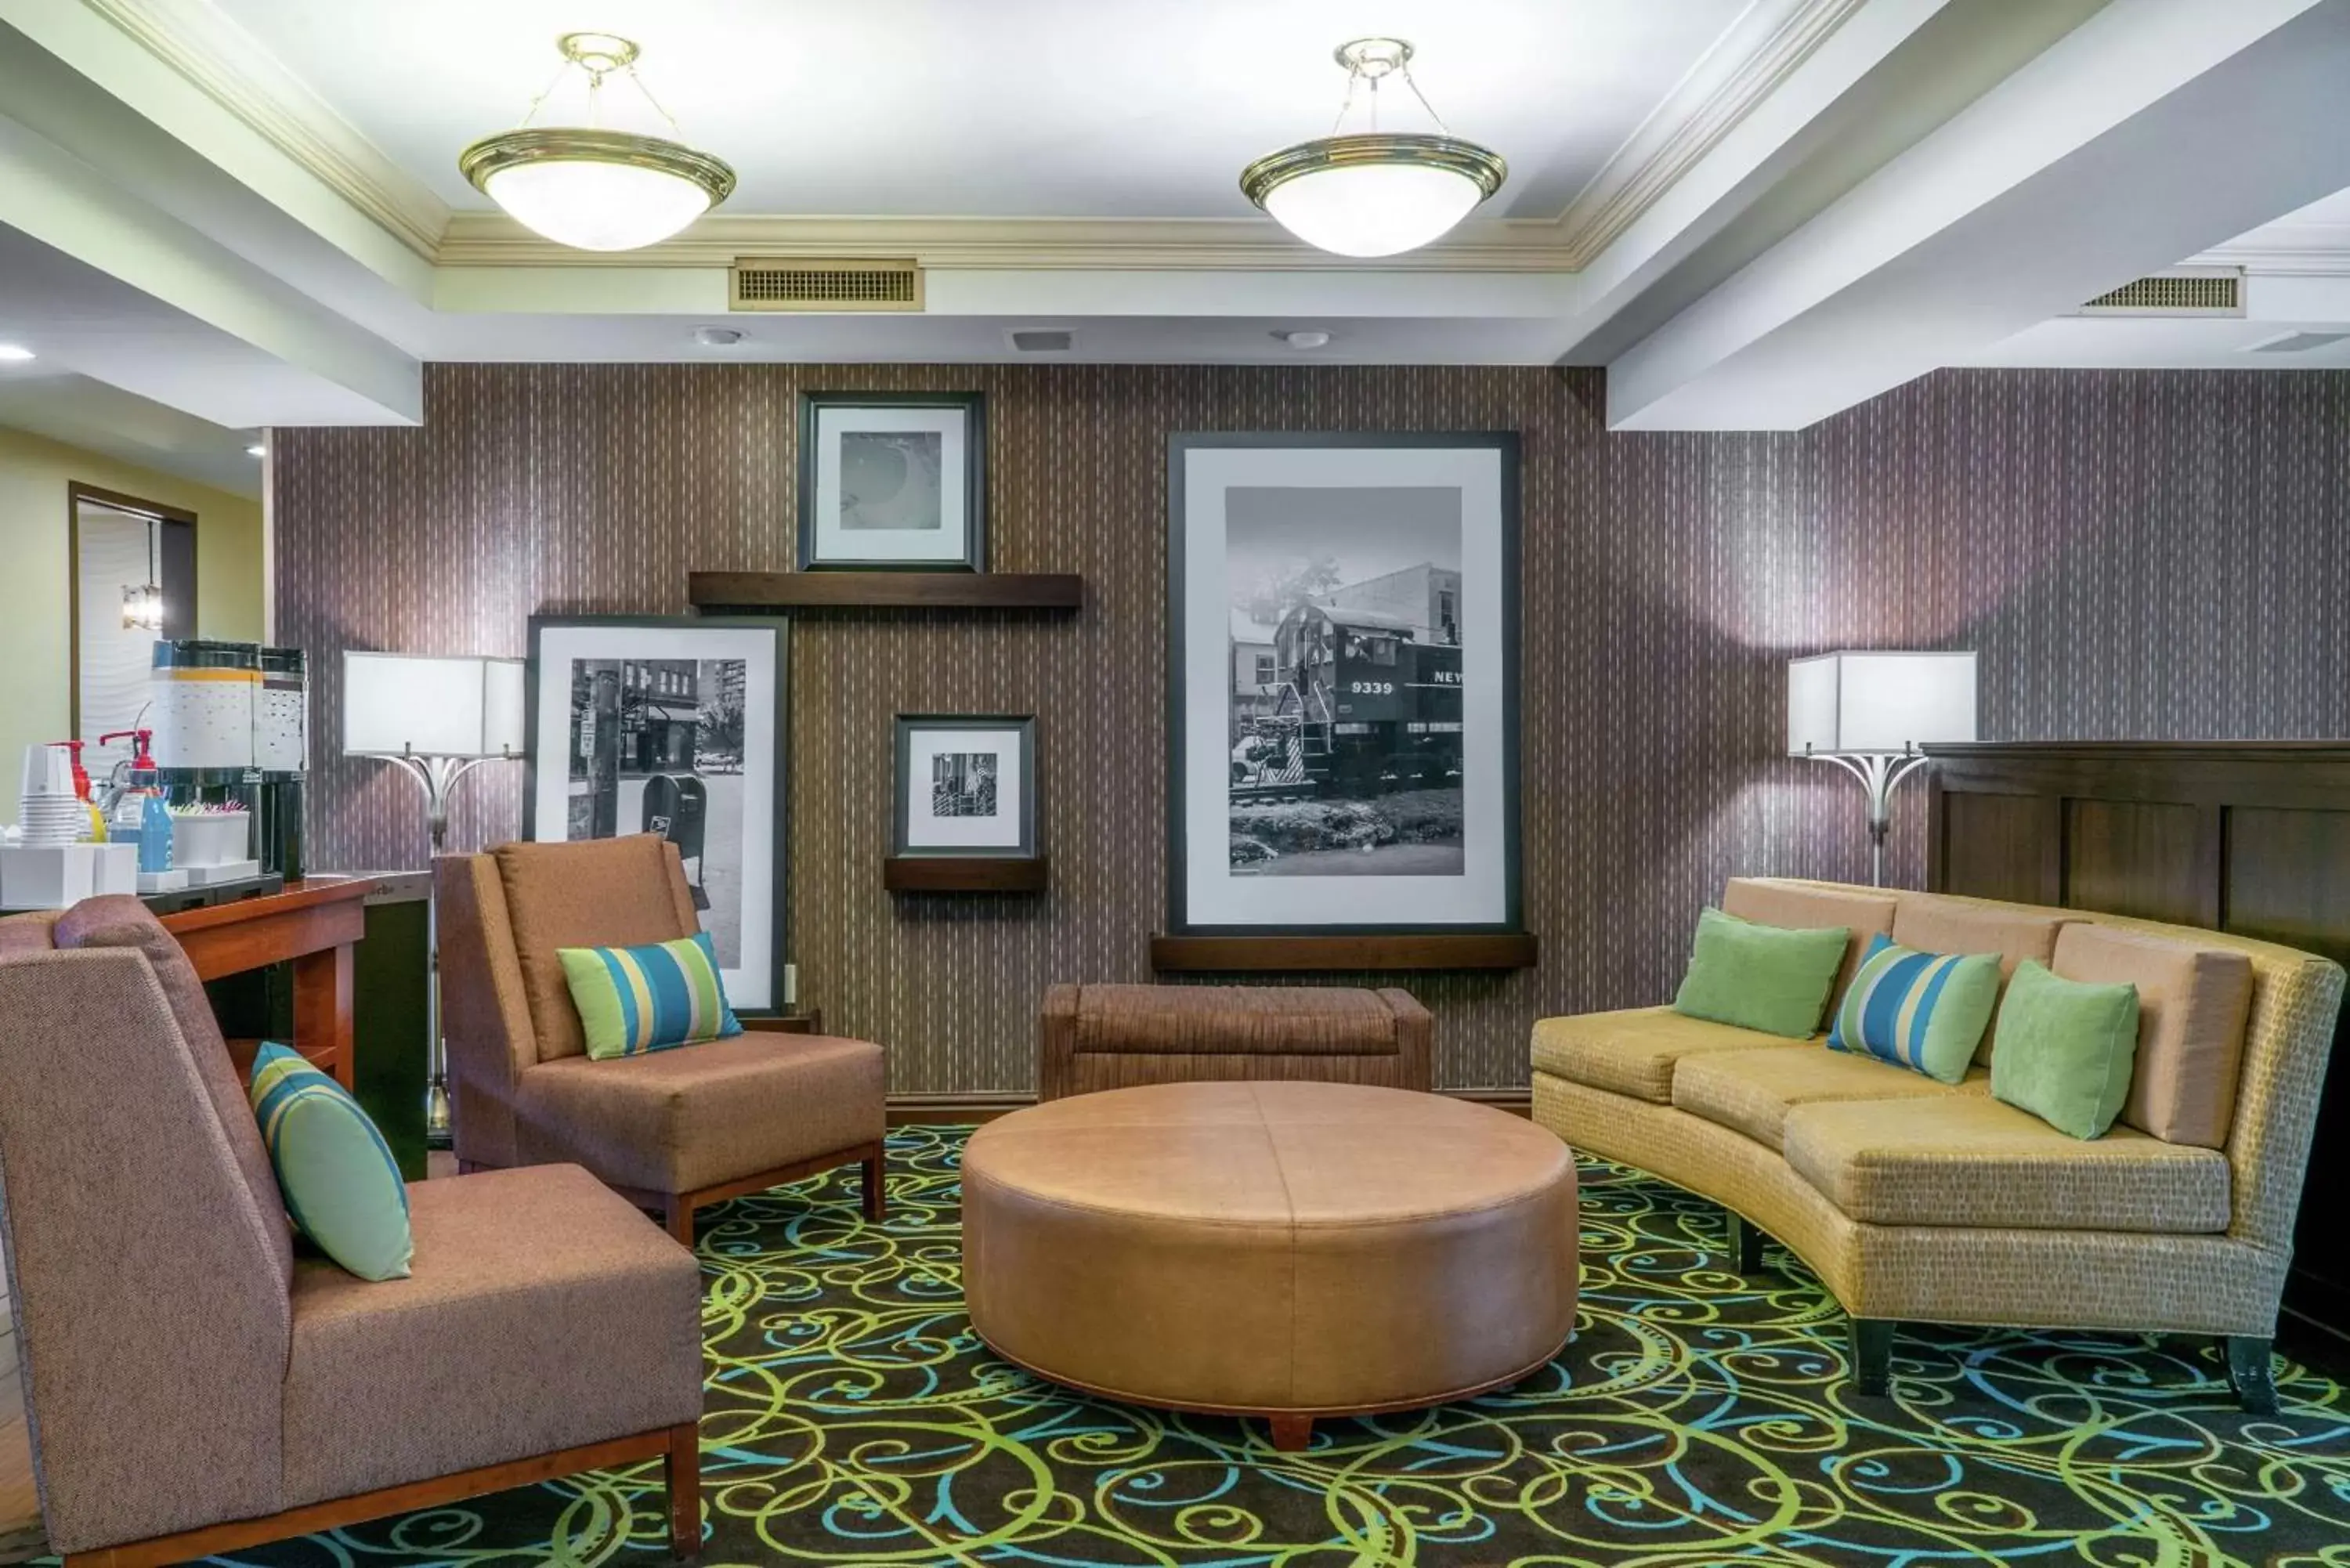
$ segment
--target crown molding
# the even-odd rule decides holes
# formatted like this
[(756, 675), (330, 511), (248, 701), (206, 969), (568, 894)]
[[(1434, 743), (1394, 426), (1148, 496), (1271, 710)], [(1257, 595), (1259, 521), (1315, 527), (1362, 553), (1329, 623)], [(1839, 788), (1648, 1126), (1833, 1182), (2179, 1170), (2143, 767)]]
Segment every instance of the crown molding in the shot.
[(2277, 223), (2267, 225), (2234, 242), (2212, 249), (2193, 257), (2188, 265), (2240, 267), (2249, 275), (2350, 276), (2350, 224)]
[(1750, 9), (1649, 115), (1556, 220), (1559, 244), (1567, 268), (1579, 271), (1602, 253), (1804, 63), (1866, 0), (1768, 0)]
[(172, 4), (171, 0), (81, 0), (84, 6), (127, 36), (421, 258), (432, 261), (451, 211), (426, 185), (390, 159), (241, 28), (210, 5)]
[(1332, 255), (1296, 240), (1270, 219), (1080, 219), (935, 217), (783, 217), (719, 213), (702, 218), (677, 238), (629, 252), (588, 252), (563, 246), (530, 232), (501, 212), (455, 213), (436, 253), (440, 265), (469, 267), (726, 267), (739, 256), (775, 254), (827, 258), (909, 257), (930, 270), (1149, 270), (1549, 272), (1566, 270), (1553, 223), (1472, 219), (1436, 244), (1406, 254), (1363, 261)]

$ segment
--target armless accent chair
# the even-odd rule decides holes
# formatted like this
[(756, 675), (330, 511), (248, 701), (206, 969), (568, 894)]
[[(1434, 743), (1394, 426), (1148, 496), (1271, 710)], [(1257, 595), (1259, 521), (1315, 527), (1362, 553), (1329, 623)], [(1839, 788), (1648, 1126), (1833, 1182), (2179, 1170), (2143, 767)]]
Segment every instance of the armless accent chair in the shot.
[(50, 1545), (71, 1568), (134, 1568), (182, 1562), (561, 1476), (665, 1458), (672, 1546), (682, 1556), (699, 1550), (700, 1280), (694, 1259), (583, 1171), (560, 1166), (411, 1186), (412, 1276), (372, 1284), (293, 1250), (287, 1219), (254, 1116), (191, 963), (137, 899), (88, 899), (60, 918), (0, 920), (0, 1186), (38, 1494)]
[(774, 1020), (746, 1019), (742, 1035), (619, 1060), (591, 1060), (557, 954), (558, 948), (637, 946), (692, 936), (700, 928), (676, 848), (657, 836), (502, 846), (485, 855), (442, 857), (435, 866), (443, 1023), (452, 1073), (455, 1150), (464, 1170), (576, 1161), (639, 1207), (662, 1212), (672, 1236), (691, 1246), (695, 1209), (861, 1161), (865, 1214), (883, 1218), (886, 1061), (879, 1046), (858, 1040), (773, 1033)]

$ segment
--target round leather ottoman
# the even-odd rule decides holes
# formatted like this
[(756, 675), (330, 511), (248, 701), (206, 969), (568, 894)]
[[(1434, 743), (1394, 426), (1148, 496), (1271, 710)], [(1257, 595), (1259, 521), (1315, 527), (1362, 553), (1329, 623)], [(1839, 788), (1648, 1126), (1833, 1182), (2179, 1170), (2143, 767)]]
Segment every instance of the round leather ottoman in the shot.
[(1514, 1381), (1548, 1360), (1571, 1334), (1577, 1296), (1576, 1189), (1572, 1155), (1555, 1136), (1519, 1116), (1434, 1095), (1343, 1084), (1211, 1082), (1162, 1085), (1078, 1096), (1024, 1109), (978, 1128), (962, 1157), (965, 1294), (975, 1330), (997, 1354), (1059, 1384), (1142, 1405), (1271, 1417), (1276, 1447), (1305, 1447), (1314, 1418), (1438, 1404)]

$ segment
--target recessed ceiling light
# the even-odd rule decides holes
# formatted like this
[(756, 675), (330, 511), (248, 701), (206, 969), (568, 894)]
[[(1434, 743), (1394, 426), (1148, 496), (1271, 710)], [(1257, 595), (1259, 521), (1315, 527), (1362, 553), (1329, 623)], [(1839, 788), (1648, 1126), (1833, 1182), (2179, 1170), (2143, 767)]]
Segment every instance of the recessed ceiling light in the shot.
[(693, 335), (695, 341), (706, 347), (729, 347), (740, 343), (746, 335), (743, 330), (725, 327), (703, 327), (696, 329)]
[(266, 450), (265, 445), (256, 443), (249, 446), (245, 449), (247, 455), (257, 458), (264, 457)]
[(1333, 335), (1326, 330), (1313, 329), (1277, 330), (1271, 335), (1295, 349), (1314, 349), (1327, 346)]
[(36, 357), (32, 350), (13, 343), (0, 343), (0, 362), (20, 362), (32, 360)]

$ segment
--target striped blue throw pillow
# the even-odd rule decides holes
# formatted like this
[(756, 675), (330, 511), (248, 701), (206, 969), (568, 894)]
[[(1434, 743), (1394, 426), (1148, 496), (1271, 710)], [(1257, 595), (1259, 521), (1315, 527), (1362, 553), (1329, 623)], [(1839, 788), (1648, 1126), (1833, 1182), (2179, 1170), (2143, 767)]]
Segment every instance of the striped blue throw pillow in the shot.
[(289, 1214), (299, 1231), (338, 1264), (363, 1280), (382, 1281), (410, 1276), (412, 1239), (408, 1197), (396, 1160), (369, 1116), (340, 1085), (286, 1045), (265, 1042), (257, 1051), (249, 1085), (251, 1101)]
[(601, 1060), (645, 1054), (738, 1034), (743, 1028), (727, 1002), (709, 936), (703, 932), (691, 938), (629, 948), (557, 949), (568, 988), (582, 1022), (589, 1057)]
[(1939, 955), (1898, 946), (1881, 933), (1875, 937), (1836, 1011), (1827, 1043), (1831, 1049), (1866, 1054), (1954, 1085), (1964, 1078), (1997, 1003), (2001, 964), (1997, 955)]

